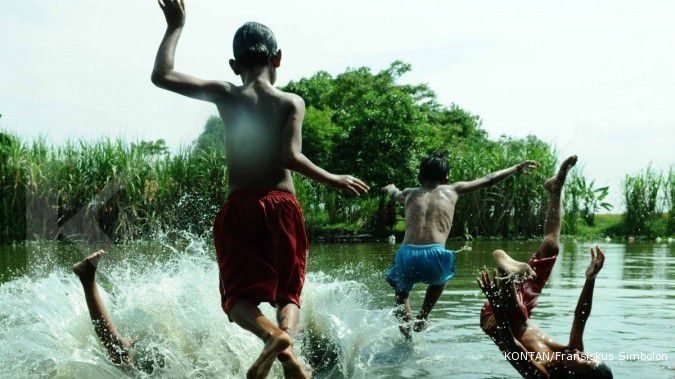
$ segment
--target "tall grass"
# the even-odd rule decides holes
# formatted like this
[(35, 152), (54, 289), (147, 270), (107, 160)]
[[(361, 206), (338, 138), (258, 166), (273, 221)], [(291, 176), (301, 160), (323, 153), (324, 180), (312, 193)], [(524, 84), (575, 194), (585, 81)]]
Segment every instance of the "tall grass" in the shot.
[[(130, 144), (117, 140), (104, 139), (96, 142), (72, 142), (53, 147), (42, 140), (27, 144), (10, 135), (0, 133), (0, 242), (30, 238), (111, 239), (115, 240), (146, 238), (160, 232), (175, 230), (200, 234), (209, 231), (215, 214), (226, 199), (227, 187), (225, 159), (220, 149), (185, 148), (170, 154), (162, 142)], [(496, 141), (465, 142), (450, 148), (451, 181), (471, 180), (529, 159), (540, 161), (542, 167), (526, 175), (518, 175), (500, 184), (463, 197), (458, 201), (452, 236), (462, 235), (511, 237), (520, 236), (529, 237), (540, 235), (548, 198), (541, 184), (555, 172), (556, 152), (547, 144), (533, 137), (522, 139), (502, 138)], [(302, 203), (308, 229), (313, 234), (329, 231), (340, 232), (374, 232), (383, 219), (392, 225), (396, 217), (393, 206), (384, 206), (388, 201), (374, 190), (372, 194), (361, 198), (348, 197), (297, 175), (295, 181), (298, 199)], [(404, 213), (398, 204), (398, 218)]]
[(672, 166), (669, 171), (665, 189), (666, 197), (666, 201), (669, 209), (668, 214), (667, 231), (669, 235), (675, 234), (675, 215), (674, 211), (675, 207), (675, 171)]
[(168, 153), (161, 142), (156, 144), (126, 144), (118, 140), (102, 140), (95, 143), (67, 143), (62, 146), (49, 146), (41, 140), (29, 145), (23, 144), (12, 136), (1, 134), (0, 152), (3, 163), (0, 169), (0, 213), (2, 220), (0, 227), (0, 241), (38, 237), (55, 238), (59, 237), (102, 239), (135, 239), (170, 228), (201, 233), (209, 228), (214, 214), (225, 199), (227, 186), (223, 154), (185, 149), (173, 154)]
[(672, 170), (669, 178), (665, 179), (663, 173), (657, 171), (650, 166), (645, 170), (635, 175), (627, 175), (623, 183), (623, 195), (626, 208), (624, 218), (624, 226), (626, 234), (645, 236), (661, 235), (667, 233), (666, 229), (662, 225), (662, 217), (664, 208), (667, 204), (669, 191), (672, 199), (672, 185), (668, 184), (672, 176)]
[(564, 206), (563, 227), (563, 233), (568, 234), (576, 234), (578, 231), (579, 222), (583, 221), (587, 226), (592, 227), (595, 225), (595, 216), (601, 209), (610, 210), (614, 207), (605, 200), (609, 193), (609, 187), (595, 187), (595, 180), (588, 181), (584, 175), (580, 167), (576, 166), (570, 173), (566, 182), (564, 189), (563, 208)]

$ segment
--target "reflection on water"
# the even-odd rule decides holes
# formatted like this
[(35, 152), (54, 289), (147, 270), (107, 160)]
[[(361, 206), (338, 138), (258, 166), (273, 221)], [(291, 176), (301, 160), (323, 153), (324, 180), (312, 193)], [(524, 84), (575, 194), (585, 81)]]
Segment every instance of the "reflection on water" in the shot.
[[(483, 299), (475, 284), (475, 274), (483, 266), (492, 266), (491, 252), (499, 247), (525, 261), (538, 246), (538, 241), (474, 242), (472, 251), (461, 251), (457, 257), (458, 275), (450, 282), (432, 314), (430, 329), (415, 336), (414, 345), (403, 343), (391, 314), (394, 294), (382, 278), (397, 247), (384, 244), (312, 245), (309, 257), (307, 282), (303, 296), (303, 331), (296, 342), (299, 353), (318, 370), (317, 377), (380, 377), (491, 378), (514, 377), (515, 372), (478, 326), (478, 315)], [(256, 339), (229, 323), (219, 307), (217, 272), (209, 243), (193, 243), (186, 248), (153, 241), (122, 247), (109, 247), (99, 277), (106, 303), (110, 306), (113, 319), (124, 334), (140, 337), (159, 347), (167, 358), (167, 368), (155, 374), (164, 377), (241, 377), (261, 348)], [(67, 268), (83, 256), (79, 246), (51, 243), (32, 243), (0, 250), (0, 376), (118, 377), (124, 374), (108, 361), (94, 336), (79, 284)], [(608, 260), (597, 281), (593, 307), (585, 338), (587, 351), (618, 359), (608, 363), (617, 377), (673, 377), (675, 373), (673, 336), (675, 273), (675, 245), (646, 243), (624, 244), (602, 244)], [(591, 243), (566, 243), (532, 318), (561, 342), (567, 341), (575, 306), (584, 278)], [(667, 353), (668, 360), (618, 360), (623, 353)], [(418, 285), (411, 295), (412, 307), (419, 309), (425, 287)], [(458, 249), (462, 245), (451, 241), (447, 247)], [(274, 367), (273, 375), (280, 377), (280, 367)], [(271, 316), (273, 310), (266, 305), (264, 312)]]

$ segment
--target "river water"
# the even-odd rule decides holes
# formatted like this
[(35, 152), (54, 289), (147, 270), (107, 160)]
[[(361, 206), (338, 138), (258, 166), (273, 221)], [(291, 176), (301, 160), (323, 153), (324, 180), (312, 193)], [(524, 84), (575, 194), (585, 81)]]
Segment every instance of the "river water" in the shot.
[[(471, 243), (471, 249), (457, 253), (457, 275), (449, 284), (431, 316), (430, 329), (414, 336), (413, 344), (403, 342), (392, 315), (393, 293), (382, 277), (397, 247), (381, 243), (345, 244), (314, 244), (310, 249), (306, 284), (303, 294), (302, 331), (296, 341), (296, 349), (304, 361), (314, 367), (318, 378), (413, 378), (510, 378), (518, 376), (477, 324), (483, 298), (474, 282), (477, 271), (484, 266), (492, 266), (491, 252), (498, 247), (525, 261), (538, 246), (538, 241), (488, 241)], [(176, 242), (163, 239), (105, 248), (107, 253), (99, 267), (98, 279), (106, 303), (120, 332), (154, 347), (164, 355), (165, 367), (155, 370), (152, 377), (242, 377), (263, 346), (255, 338), (229, 322), (219, 307), (218, 276), (210, 242), (194, 238)], [(100, 246), (46, 242), (0, 247), (0, 377), (87, 377), (106, 378), (146, 375), (135, 372), (125, 372), (110, 362), (94, 334), (78, 279), (68, 270), (72, 264)], [(606, 360), (617, 378), (675, 378), (675, 243), (602, 243), (607, 261), (597, 280), (593, 308), (585, 333), (586, 350)], [(561, 342), (566, 342), (593, 242), (565, 242), (560, 256), (533, 316), (533, 320)], [(413, 311), (419, 308), (425, 287), (418, 284), (411, 295)], [(275, 363), (271, 377), (282, 377), (280, 367)], [(262, 311), (273, 318), (273, 309), (265, 304)], [(448, 242), (448, 248), (459, 249), (464, 243)]]

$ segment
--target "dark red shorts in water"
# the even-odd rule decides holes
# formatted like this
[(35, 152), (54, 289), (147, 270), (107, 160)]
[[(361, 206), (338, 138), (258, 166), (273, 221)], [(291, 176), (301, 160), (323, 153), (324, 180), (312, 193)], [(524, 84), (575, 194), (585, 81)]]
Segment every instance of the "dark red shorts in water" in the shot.
[[(518, 305), (520, 313), (525, 320), (530, 318), (531, 312), (538, 303), (538, 299), (542, 292), (544, 286), (548, 279), (557, 259), (557, 255), (540, 259), (536, 253), (527, 264), (536, 272), (536, 278), (528, 280), (516, 286), (517, 297)], [(488, 301), (485, 301), (484, 305), (481, 311), (481, 323), (485, 329), (492, 329), (497, 326), (494, 318), (492, 309)]]
[(214, 242), (219, 266), (221, 303), (223, 309), (228, 315), (230, 310), (239, 300), (246, 300), (257, 305), (262, 302), (268, 302), (274, 305), (292, 303), (300, 306), (300, 296), (304, 282), (308, 244), (301, 208), (294, 194), (282, 191), (272, 191), (266, 192), (242, 190), (231, 194), (216, 217), (214, 224)]

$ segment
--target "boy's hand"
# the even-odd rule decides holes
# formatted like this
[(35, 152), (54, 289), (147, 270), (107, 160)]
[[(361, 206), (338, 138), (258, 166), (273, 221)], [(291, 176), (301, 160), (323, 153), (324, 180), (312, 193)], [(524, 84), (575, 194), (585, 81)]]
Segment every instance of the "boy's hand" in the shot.
[(595, 249), (591, 248), (591, 262), (586, 270), (586, 273), (585, 273), (587, 280), (593, 280), (597, 275), (602, 268), (604, 264), (604, 254), (600, 247), (597, 245)]
[(482, 291), (492, 306), (495, 313), (506, 310), (506, 305), (516, 301), (514, 288), (515, 282), (511, 278), (503, 279), (499, 277), (500, 273), (495, 270), (484, 270), (477, 279), (477, 282)]
[(184, 0), (158, 0), (159, 5), (163, 12), (165, 16), (168, 27), (178, 28), (184, 26), (186, 17), (185, 9)]
[(358, 196), (367, 193), (370, 188), (363, 182), (361, 180), (350, 175), (334, 175), (334, 176), (329, 184), (333, 188), (353, 193)]
[(520, 173), (526, 173), (532, 170), (540, 167), (540, 165), (537, 161), (527, 160), (517, 165), (517, 172)]

